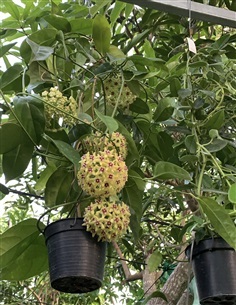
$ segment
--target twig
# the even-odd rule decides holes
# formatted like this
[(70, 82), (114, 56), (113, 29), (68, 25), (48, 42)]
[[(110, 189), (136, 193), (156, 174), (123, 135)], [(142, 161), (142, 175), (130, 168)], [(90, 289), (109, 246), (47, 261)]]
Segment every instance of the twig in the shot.
[(114, 240), (112, 243), (117, 253), (120, 258), (122, 267), (125, 275), (125, 281), (128, 282), (138, 280), (138, 279), (142, 279), (143, 273), (144, 272), (139, 272), (132, 275), (133, 274), (131, 274), (125, 259), (122, 252), (121, 251), (118, 245)]

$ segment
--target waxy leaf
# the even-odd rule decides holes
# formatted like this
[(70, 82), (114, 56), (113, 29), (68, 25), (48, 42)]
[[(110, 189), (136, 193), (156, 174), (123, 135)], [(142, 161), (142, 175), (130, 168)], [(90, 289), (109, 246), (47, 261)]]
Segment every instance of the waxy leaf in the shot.
[(156, 163), (154, 167), (154, 174), (155, 178), (165, 180), (172, 179), (191, 180), (191, 177), (187, 171), (180, 167), (174, 164), (169, 162), (160, 161)]
[(186, 147), (191, 154), (196, 154), (197, 147), (196, 140), (194, 135), (189, 135), (185, 138), (185, 142), (184, 140)]
[(17, 42), (14, 43), (6, 44), (0, 47), (0, 57), (2, 57), (6, 52), (7, 54), (8, 50), (10, 50), (16, 43)]
[(101, 113), (96, 109), (95, 108), (95, 112), (99, 119), (105, 124), (109, 131), (111, 133), (117, 130), (119, 126), (116, 120), (113, 118), (109, 116), (104, 115)]
[(7, 182), (8, 181), (9, 181), (20, 176), (22, 174), (23, 174), (27, 167), (32, 157), (34, 146), (32, 142), (30, 141), (28, 137), (26, 137), (24, 142), (23, 142), (15, 148), (12, 150), (4, 154), (2, 159), (2, 163), (3, 171)]
[(209, 129), (215, 129), (219, 130), (224, 123), (225, 121), (225, 116), (224, 111), (223, 109), (215, 113), (211, 116), (210, 115), (207, 121), (204, 126), (205, 127)]
[(44, 189), (49, 178), (56, 169), (56, 165), (52, 163), (49, 163), (45, 169), (40, 173), (40, 177), (39, 178), (34, 186), (34, 189), (37, 190), (42, 190)]
[(23, 67), (21, 65), (15, 64), (17, 65), (14, 65), (5, 71), (2, 75), (0, 79), (0, 89), (2, 89), (12, 83), (17, 79), (18, 79), (20, 75), (21, 75), (23, 71)]
[(99, 14), (94, 18), (93, 22), (92, 37), (93, 38), (96, 49), (103, 54), (107, 53), (109, 50), (111, 38), (111, 31), (110, 26), (107, 20), (103, 15)]
[(47, 249), (46, 249), (44, 237), (42, 235), (37, 237), (35, 240), (31, 241), (29, 247), (25, 249), (26, 250), (13, 261), (11, 263), (1, 270), (1, 279), (11, 281), (21, 281), (40, 274), (48, 269)]
[(148, 111), (150, 111), (148, 106), (147, 103), (145, 103), (142, 99), (138, 98), (130, 105), (129, 109), (134, 112), (141, 114), (146, 114), (150, 112)]
[(150, 273), (156, 271), (162, 260), (162, 254), (158, 251), (160, 250), (157, 250), (153, 252), (150, 256), (147, 263), (147, 266)]
[[(37, 228), (37, 219), (30, 218), (30, 219), (25, 220), (12, 227), (0, 235), (0, 262), (1, 278), (8, 280), (22, 280), (33, 276), (39, 274), (47, 268), (47, 255), (43, 237), (39, 235), (40, 233)], [(42, 227), (45, 225), (41, 224), (40, 226)]]
[(229, 201), (236, 204), (236, 183), (235, 183), (231, 185), (228, 192), (228, 197)]
[(19, 125), (12, 123), (7, 123), (0, 126), (0, 144), (1, 142), (0, 149), (0, 154), (3, 154), (8, 152), (14, 149), (19, 145), (25, 142), (28, 142), (28, 137), (24, 131)]
[(42, 46), (36, 43), (28, 38), (27, 37), (26, 42), (30, 45), (33, 55), (31, 58), (31, 62), (36, 61), (43, 61), (47, 59), (54, 51), (55, 50), (51, 47), (47, 46)]
[(9, 190), (6, 186), (1, 183), (0, 184), (0, 192), (4, 194), (5, 195), (9, 194)]
[(56, 205), (59, 205), (65, 202), (66, 202), (67, 199), (71, 190), (73, 181), (74, 180), (74, 176), (73, 172), (68, 172), (67, 168), (59, 168), (51, 175), (46, 184), (45, 195), (45, 203), (47, 207), (52, 207)]
[(80, 155), (79, 155), (78, 151), (77, 151), (70, 145), (69, 144), (59, 140), (52, 140), (52, 141), (63, 155), (70, 161), (76, 166), (74, 167), (78, 167), (80, 159)]
[(235, 249), (236, 249), (236, 227), (233, 221), (227, 212), (225, 208), (216, 201), (214, 199), (206, 197), (201, 197), (198, 201), (201, 208), (206, 215), (214, 229), (216, 233), (220, 235), (227, 243)]
[(71, 29), (72, 32), (75, 32), (86, 35), (91, 35), (92, 32), (93, 20), (89, 19), (84, 19), (80, 18), (79, 20), (77, 19), (75, 19), (70, 21)]
[[(69, 32), (71, 30), (71, 26), (68, 20), (65, 18), (61, 16), (57, 15), (48, 15), (43, 18), (48, 22), (48, 23), (58, 30), (64, 31), (65, 32)], [(77, 22), (79, 23), (78, 20)]]
[(160, 100), (157, 106), (156, 110), (154, 114), (153, 119), (158, 122), (164, 121), (170, 118), (173, 113), (174, 109), (175, 98), (164, 98)]
[(1, 269), (9, 264), (13, 260), (17, 258), (30, 244), (30, 242), (37, 238), (40, 233), (37, 228), (37, 219), (30, 218), (30, 219), (25, 220), (12, 227), (0, 235), (0, 259)]
[(216, 138), (214, 139), (213, 139), (211, 143), (205, 146), (206, 149), (210, 152), (216, 152), (221, 150), (229, 143), (225, 140), (220, 138)]
[(16, 96), (13, 100), (14, 106), (14, 110), (18, 120), (19, 120), (21, 125), (23, 125), (23, 126), (30, 137), (35, 144), (39, 144), (40, 141), (44, 132), (45, 127), (44, 106), (43, 102), (37, 98), (35, 98), (31, 96), (19, 96), (21, 97)]

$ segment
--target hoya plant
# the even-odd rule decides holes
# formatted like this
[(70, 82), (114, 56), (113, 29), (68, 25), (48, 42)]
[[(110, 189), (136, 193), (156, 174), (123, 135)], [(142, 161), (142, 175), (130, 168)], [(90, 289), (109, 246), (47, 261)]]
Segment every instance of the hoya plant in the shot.
[[(236, 249), (236, 152), (235, 148), (236, 84), (236, 57), (235, 53), (236, 35), (234, 30), (196, 21), (191, 32), (198, 53), (190, 52), (186, 39), (189, 35), (189, 23), (187, 19), (117, 1), (54, 1), (48, 2), (40, 1), (22, 1), (21, 6), (7, 0), (3, 4), (3, 12), (9, 13), (2, 22), (1, 37), (4, 42), (1, 52), (2, 64), (0, 88), (1, 100), (1, 124), (0, 133), (1, 173), (5, 180), (0, 183), (3, 196), (13, 191), (28, 199), (29, 206), (38, 203), (44, 213), (53, 213), (54, 217), (83, 216), (86, 229), (101, 239), (113, 242), (114, 250), (122, 260), (123, 275), (129, 281), (134, 280), (124, 264), (125, 259), (130, 260), (138, 279), (143, 279), (144, 289), (149, 294), (158, 290), (154, 296), (165, 298), (161, 293), (164, 275), (150, 291), (147, 286), (150, 277), (160, 269), (165, 274), (165, 266), (176, 260), (192, 237), (192, 232), (196, 231), (197, 238), (219, 235)], [(43, 237), (37, 229), (38, 218), (26, 216), (20, 221), (4, 231), (1, 238), (1, 278), (7, 280), (23, 280), (39, 274), (47, 269), (47, 259)], [(25, 189), (19, 191), (10, 184), (21, 179), (28, 181)], [(41, 228), (45, 225), (44, 221), (39, 224)]]

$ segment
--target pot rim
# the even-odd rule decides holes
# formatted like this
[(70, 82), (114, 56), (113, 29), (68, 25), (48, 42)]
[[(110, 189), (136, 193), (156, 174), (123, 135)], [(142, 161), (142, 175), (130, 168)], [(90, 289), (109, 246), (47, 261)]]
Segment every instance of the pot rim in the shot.
[[(206, 238), (199, 241), (198, 244), (195, 240), (194, 242), (193, 249), (191, 244), (185, 249), (185, 253), (189, 260), (191, 255), (192, 257), (192, 258), (203, 253), (207, 252), (211, 252), (219, 250), (223, 250), (236, 251), (221, 237), (213, 237), (209, 238)], [(192, 250), (192, 256), (191, 253), (191, 248)]]
[(45, 242), (47, 243), (47, 240), (56, 234), (68, 231), (86, 231), (86, 227), (84, 226), (83, 225), (83, 217), (76, 217), (72, 218), (65, 218), (57, 220), (47, 225), (42, 232), (45, 238)]

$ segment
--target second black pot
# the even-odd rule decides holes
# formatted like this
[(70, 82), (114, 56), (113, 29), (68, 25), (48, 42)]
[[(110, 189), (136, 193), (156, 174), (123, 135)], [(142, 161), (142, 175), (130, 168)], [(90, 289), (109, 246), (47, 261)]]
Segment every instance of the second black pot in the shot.
[[(236, 305), (236, 251), (231, 247), (221, 238), (213, 238), (211, 239), (205, 239), (194, 245), (192, 256), (192, 264), (194, 275), (196, 279), (197, 288), (201, 305), (207, 305), (215, 304), (222, 305)], [(186, 249), (186, 253), (189, 259), (191, 255), (191, 245)]]
[(44, 233), (45, 238), (48, 251), (50, 280), (52, 287), (58, 291), (70, 293), (86, 293), (97, 289), (101, 287), (103, 278), (106, 249), (106, 243), (102, 242), (98, 242), (97, 238), (92, 237), (91, 233), (87, 232), (85, 227), (83, 225), (83, 218), (66, 218), (50, 224), (45, 228)]

